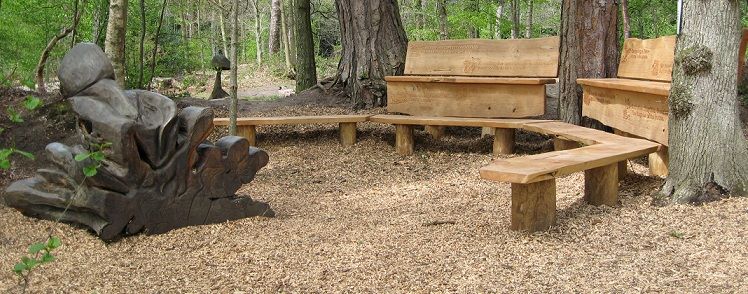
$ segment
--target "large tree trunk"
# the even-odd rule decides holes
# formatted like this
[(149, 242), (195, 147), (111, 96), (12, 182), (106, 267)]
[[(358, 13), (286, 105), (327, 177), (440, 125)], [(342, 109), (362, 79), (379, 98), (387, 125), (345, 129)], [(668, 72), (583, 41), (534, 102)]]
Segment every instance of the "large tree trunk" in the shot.
[(495, 26), (494, 35), (495, 39), (502, 39), (501, 32), (501, 21), (503, 14), (505, 4), (505, 0), (498, 0), (498, 3), (496, 13)]
[(439, 40), (445, 40), (449, 39), (448, 26), (448, 16), (446, 8), (446, 0), (437, 0), (437, 5), (436, 5), (439, 21)]
[(280, 37), (281, 29), (281, 0), (271, 0), (271, 11), (269, 39), (269, 53), (272, 54), (278, 53), (280, 51), (281, 43)]
[(528, 0), (527, 22), (527, 24), (525, 32), (525, 38), (532, 38), (532, 34), (533, 16), (533, 0)]
[(728, 0), (686, 0), (683, 4), (683, 23), (681, 33), (677, 41), (672, 86), (669, 99), (669, 149), (670, 163), (669, 176), (661, 193), (678, 203), (709, 201), (728, 193), (734, 196), (746, 196), (748, 188), (748, 144), (742, 132), (737, 97), (737, 82), (738, 50), (741, 33), (739, 2)]
[(393, 75), (402, 75), (403, 71), (408, 40), (401, 22), (397, 0), (372, 0), (368, 1), (346, 0), (337, 0), (336, 5), (340, 21), (342, 46), (342, 56), (338, 68), (338, 80), (356, 107), (376, 107), (386, 105), (386, 85), (383, 77)]
[(623, 23), (623, 28), (624, 38), (630, 38), (631, 34), (630, 17), (628, 9), (628, 0), (621, 0), (620, 4), (621, 6), (621, 16)]
[(603, 78), (616, 76), (618, 60), (617, 24), (617, 7), (614, 0), (599, 1), (595, 0), (564, 0), (562, 6), (561, 37), (561, 53), (559, 67), (559, 111), (560, 119), (566, 122), (579, 125), (582, 123), (582, 89), (576, 82), (576, 78)]
[(231, 101), (229, 109), (230, 124), (229, 127), (229, 134), (233, 136), (237, 134), (238, 101), (238, 58), (239, 28), (238, 16), (239, 12), (239, 0), (232, 0), (231, 20), (232, 24), (231, 29), (230, 64), (230, 91)]
[(520, 31), (519, 27), (520, 21), (520, 19), (519, 14), (520, 16), (519, 0), (512, 0), (512, 22), (511, 39), (515, 39), (519, 38)]
[(297, 65), (296, 88), (296, 93), (309, 89), (317, 84), (316, 70), (315, 53), (311, 24), (311, 9), (310, 0), (295, 0), (296, 10), (295, 26), (296, 38)]
[(125, 37), (127, 21), (127, 14), (128, 0), (110, 0), (109, 14), (105, 44), (105, 50), (113, 65), (117, 84), (124, 89), (126, 76), (125, 70), (126, 68), (125, 57), (125, 44), (126, 42)]

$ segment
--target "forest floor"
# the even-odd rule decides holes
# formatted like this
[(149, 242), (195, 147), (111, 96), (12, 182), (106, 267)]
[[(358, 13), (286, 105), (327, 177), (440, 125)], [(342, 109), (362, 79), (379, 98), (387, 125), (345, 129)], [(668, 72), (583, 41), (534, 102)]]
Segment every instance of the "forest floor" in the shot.
[[(650, 204), (664, 180), (647, 175), (644, 158), (629, 163), (630, 172), (621, 185), (619, 208), (595, 207), (583, 203), (583, 172), (558, 179), (558, 224), (549, 231), (530, 235), (509, 230), (510, 184), (481, 181), (477, 170), (491, 161), (491, 138), (481, 138), (479, 129), (449, 128), (446, 137), (436, 142), (420, 130), (416, 132), (416, 155), (403, 158), (394, 152), (394, 127), (366, 122), (359, 125), (359, 142), (351, 147), (339, 146), (336, 126), (259, 126), (258, 142), (271, 156), (270, 164), (237, 194), (270, 204), (277, 214), (275, 218), (253, 218), (212, 225), (185, 228), (154, 236), (137, 235), (105, 244), (85, 229), (28, 218), (0, 203), (0, 291), (16, 291), (18, 279), (10, 270), (31, 244), (44, 239), (48, 228), (62, 238), (63, 246), (56, 252), (57, 260), (36, 270), (31, 278), (30, 293), (57, 292), (135, 293), (382, 292), (660, 292), (724, 293), (748, 291), (748, 237), (744, 236), (748, 221), (748, 199), (731, 198), (699, 206), (677, 205), (658, 207)], [(22, 128), (0, 121), (7, 130), (0, 137), (42, 157), (43, 146), (52, 141), (74, 141), (73, 122), (64, 113), (58, 97), (50, 96), (38, 116), (29, 116)], [(338, 98), (315, 92), (269, 101), (242, 101), (240, 114), (257, 116), (333, 114), (353, 114)], [(551, 150), (550, 138), (521, 132), (517, 142), (517, 156)], [(45, 161), (41, 157), (35, 161), (19, 160), (11, 170), (0, 175), (0, 186), (29, 175)], [(198, 105), (215, 107), (217, 116), (225, 116), (227, 100), (180, 99), (179, 106)], [(20, 100), (28, 93), (0, 90), (4, 101)], [(218, 128), (213, 137), (224, 135), (227, 130)], [(364, 113), (383, 113), (385, 109), (373, 109)]]

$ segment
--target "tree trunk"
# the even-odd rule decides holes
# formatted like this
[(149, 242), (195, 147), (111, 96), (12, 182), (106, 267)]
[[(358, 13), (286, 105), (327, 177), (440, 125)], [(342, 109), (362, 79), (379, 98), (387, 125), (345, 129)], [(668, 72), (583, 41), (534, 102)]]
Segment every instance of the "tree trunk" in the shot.
[(317, 84), (315, 56), (315, 51), (312, 32), (310, 9), (311, 9), (310, 0), (296, 0), (296, 16), (295, 25), (297, 53), (297, 63), (296, 92), (299, 93), (312, 87)]
[[(35, 74), (37, 87), (37, 92), (43, 95), (47, 94), (46, 89), (46, 85), (44, 79), (44, 71), (49, 55), (59, 41), (64, 38), (77, 28), (82, 13), (79, 8), (76, 4), (75, 9), (73, 22), (70, 27), (62, 29), (60, 32), (51, 39), (43, 51), (41, 55), (35, 70)], [(85, 1), (84, 4), (85, 7)]]
[[(72, 22), (75, 23), (78, 16), (78, 15), (80, 0), (75, 0), (74, 3), (74, 9), (73, 9), (75, 12), (73, 16)], [(76, 44), (77, 38), (76, 39), (77, 33), (77, 26), (74, 26), (72, 31), (71, 34), (71, 48)]]
[(449, 39), (448, 26), (448, 16), (446, 6), (446, 0), (437, 0), (437, 11), (439, 19), (439, 40), (445, 40)]
[(114, 69), (116, 81), (120, 87), (124, 88), (125, 86), (126, 73), (125, 52), (127, 17), (128, 0), (110, 0), (109, 14), (105, 44), (105, 49), (106, 53), (112, 62)]
[(280, 37), (281, 27), (281, 0), (271, 0), (271, 14), (269, 28), (269, 54), (275, 54), (280, 51), (281, 43)]
[(280, 4), (281, 12), (280, 10), (281, 24), (281, 36), (284, 54), (285, 59), (286, 71), (286, 76), (295, 76), (295, 73), (292, 60), (292, 56), (294, 56), (292, 52), (293, 45), (291, 43), (290, 38), (290, 34), (287, 22), (286, 12), (287, 10), (283, 1), (281, 1)]
[(525, 34), (525, 38), (532, 38), (532, 34), (533, 16), (533, 0), (528, 0), (528, 1), (527, 24)]
[(145, 0), (140, 0), (141, 25), (140, 29), (141, 29), (140, 41), (139, 46), (139, 57), (140, 55), (139, 64), (138, 82), (137, 87), (139, 89), (144, 89), (143, 80), (144, 82), (145, 60), (145, 49), (144, 45), (146, 32), (146, 19)]
[(621, 0), (620, 4), (621, 6), (621, 12), (623, 23), (623, 28), (624, 38), (630, 38), (631, 34), (630, 17), (628, 9), (628, 0)]
[(232, 36), (231, 35), (230, 62), (230, 91), (231, 101), (229, 109), (230, 122), (229, 129), (229, 134), (236, 137), (237, 131), (238, 103), (238, 56), (237, 52), (238, 46), (239, 24), (238, 20), (239, 8), (239, 0), (232, 0), (231, 20), (232, 24), (231, 30)]
[(356, 107), (376, 107), (386, 105), (386, 85), (383, 77), (403, 74), (406, 50), (408, 41), (402, 25), (397, 2), (393, 0), (372, 0), (368, 1), (346, 0), (337, 0), (336, 5), (340, 21), (342, 46), (342, 54), (338, 69), (338, 80)]
[(676, 54), (672, 85), (669, 100), (669, 147), (670, 163), (669, 176), (662, 190), (663, 195), (678, 203), (699, 202), (717, 199), (728, 193), (734, 196), (748, 196), (748, 144), (741, 128), (736, 85), (737, 79), (738, 53), (735, 49), (739, 46), (741, 30), (739, 2), (727, 0), (709, 1), (686, 0), (683, 4), (683, 24), (676, 46)]
[(582, 89), (576, 82), (576, 78), (603, 78), (616, 76), (618, 60), (617, 24), (617, 8), (614, 0), (599, 1), (595, 0), (564, 0), (562, 6), (561, 31), (561, 53), (559, 67), (559, 111), (560, 119), (566, 122), (578, 125), (582, 124)]
[(150, 77), (147, 86), (148, 90), (151, 90), (151, 85), (153, 78), (155, 74), (155, 68), (157, 63), (156, 59), (159, 45), (160, 34), (164, 18), (166, 8), (167, 4), (167, 0), (164, 0), (163, 2), (159, 20), (154, 38), (154, 47), (152, 53), (150, 68)]
[(258, 0), (250, 0), (249, 2), (252, 6), (254, 14), (254, 24), (256, 52), (256, 61), (259, 66), (262, 62), (262, 44), (261, 27), (259, 9), (258, 4)]
[(501, 32), (501, 21), (503, 14), (505, 2), (505, 0), (498, 0), (497, 10), (496, 11), (495, 28), (494, 35), (495, 39), (502, 39)]
[[(220, 29), (221, 33), (223, 50), (224, 54), (229, 52), (228, 47), (228, 38), (226, 33), (224, 12), (222, 9), (220, 12), (219, 10)], [(219, 6), (223, 7), (222, 4), (223, 6), (222, 0), (218, 0), (219, 4)]]
[(515, 39), (519, 38), (520, 33), (519, 31), (520, 19), (519, 14), (520, 16), (519, 0), (512, 0), (512, 22), (511, 39)]

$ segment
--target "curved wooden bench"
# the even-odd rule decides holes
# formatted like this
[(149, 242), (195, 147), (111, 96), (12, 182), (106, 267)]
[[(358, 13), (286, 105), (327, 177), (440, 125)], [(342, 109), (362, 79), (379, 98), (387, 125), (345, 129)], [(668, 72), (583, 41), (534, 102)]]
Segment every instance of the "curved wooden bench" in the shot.
[[(237, 135), (247, 138), (250, 142), (250, 146), (256, 146), (256, 126), (265, 125), (288, 125), (311, 124), (339, 124), (340, 136), (341, 145), (348, 146), (356, 144), (357, 123), (367, 121), (371, 115), (323, 115), (321, 116), (301, 116), (279, 117), (243, 117), (237, 119)], [(217, 118), (213, 121), (215, 125), (229, 126), (230, 122), (229, 118)]]

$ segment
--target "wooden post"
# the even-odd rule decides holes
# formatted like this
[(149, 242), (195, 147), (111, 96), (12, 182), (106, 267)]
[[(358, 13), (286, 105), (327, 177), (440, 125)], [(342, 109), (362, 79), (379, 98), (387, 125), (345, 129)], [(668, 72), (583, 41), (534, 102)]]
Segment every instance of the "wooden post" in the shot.
[(667, 177), (669, 173), (668, 168), (669, 163), (669, 159), (668, 148), (663, 145), (658, 152), (649, 154), (648, 160), (649, 164), (650, 174), (654, 176)]
[(351, 146), (355, 144), (357, 139), (357, 123), (353, 122), (348, 123), (340, 123), (339, 126), (340, 137), (340, 141), (343, 146)]
[[(623, 180), (627, 174), (628, 172), (628, 160), (624, 160), (624, 161), (619, 162), (618, 169), (618, 175), (619, 181)], [(633, 137), (632, 135), (626, 132), (613, 128), (614, 135), (615, 134), (624, 137)]]
[(432, 136), (432, 138), (436, 140), (440, 140), (444, 135), (445, 131), (445, 127), (443, 126), (434, 126), (429, 125), (425, 126), (425, 131)]
[(618, 163), (614, 163), (609, 165), (591, 169), (585, 171), (585, 191), (584, 198), (589, 204), (598, 206), (603, 205), (614, 207), (617, 205), (618, 197), (618, 185), (619, 181), (618, 174)]
[(557, 151), (567, 150), (572, 149), (579, 148), (580, 146), (578, 142), (562, 139), (558, 138), (554, 138), (554, 150)]
[(556, 186), (555, 179), (552, 179), (544, 181), (526, 184), (514, 183), (511, 184), (512, 193), (511, 224), (511, 229), (517, 231), (523, 231), (532, 232), (548, 230), (551, 226), (555, 224), (556, 216)]
[(396, 150), (398, 154), (405, 156), (412, 155), (414, 151), (413, 125), (396, 125)]
[(495, 128), (494, 133), (493, 151), (494, 157), (498, 157), (498, 155), (503, 154), (514, 154), (515, 133), (515, 129)]
[(257, 146), (256, 143), (256, 127), (253, 125), (245, 125), (241, 126), (237, 126), (237, 135), (245, 138), (248, 139), (250, 146)]

